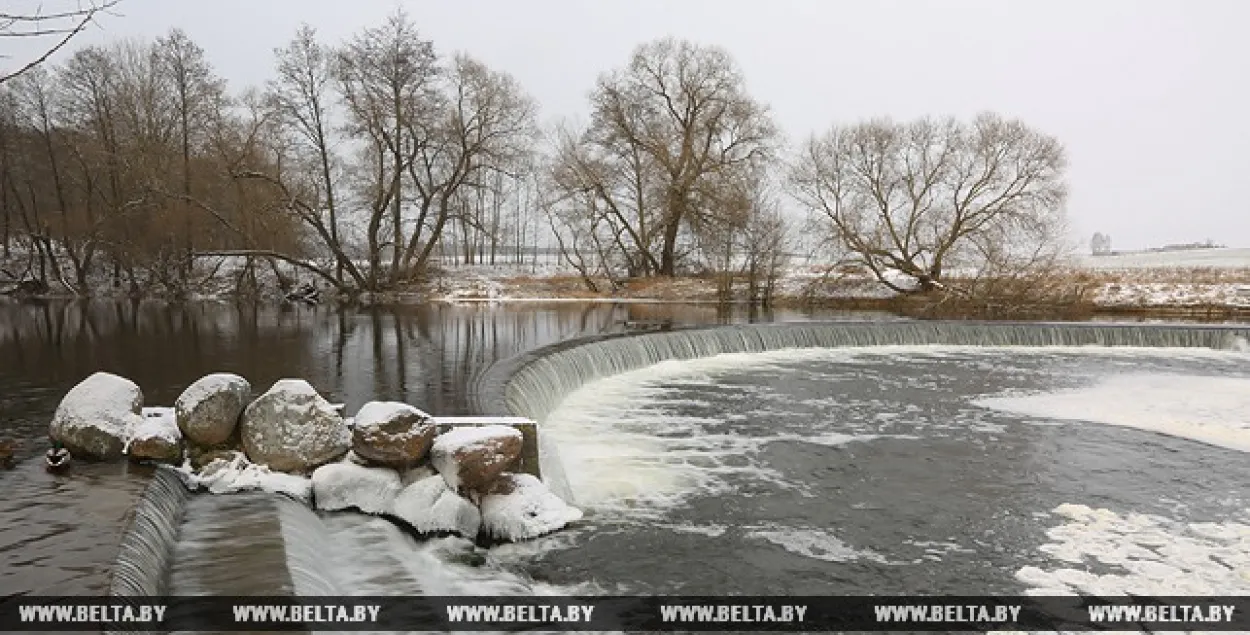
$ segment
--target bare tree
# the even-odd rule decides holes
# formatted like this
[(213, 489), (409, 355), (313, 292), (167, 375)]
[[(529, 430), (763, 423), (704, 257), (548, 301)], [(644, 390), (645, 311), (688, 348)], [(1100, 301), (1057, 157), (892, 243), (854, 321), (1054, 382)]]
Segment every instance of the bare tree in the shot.
[(0, 74), (0, 85), (35, 68), (65, 46), (70, 40), (93, 24), (97, 17), (115, 7), (122, 0), (51, 0), (53, 7), (45, 12), (43, 2), (33, 11), (22, 12), (0, 9), (0, 39), (28, 39), (51, 41), (36, 57), (22, 64), (14, 70)]
[(341, 51), (336, 65), (352, 131), (368, 142), (361, 152), (368, 164), (361, 194), (368, 202), (370, 211), (367, 229), (370, 287), (380, 285), (383, 249), (389, 248), (391, 255), (389, 266), (392, 281), (398, 276), (402, 257), (404, 189), (405, 178), (419, 148), (429, 144), (435, 117), (442, 107), (436, 83), (440, 72), (432, 42), (420, 38), (410, 18), (401, 10), (389, 16), (384, 26), (364, 29)]
[[(880, 119), (847, 127), (835, 127), (820, 137), (813, 137), (804, 146), (790, 176), (793, 194), (807, 209), (825, 218), (839, 244), (883, 284), (897, 292), (938, 288), (952, 263), (974, 268), (992, 268), (1014, 260), (1029, 261), (1043, 243), (1055, 240), (1055, 227), (1063, 224), (1065, 158), (1061, 144), (1054, 138), (1031, 129), (1022, 122), (984, 113), (967, 125), (952, 119), (921, 119), (906, 124)], [(915, 281), (914, 288), (900, 284), (892, 274), (900, 274)]]
[[(315, 30), (307, 25), (302, 25), (288, 46), (275, 50), (277, 61), (277, 78), (269, 83), (269, 97), (285, 129), (298, 138), (300, 147), (311, 149), (317, 158), (313, 181), (317, 184), (313, 212), (304, 219), (318, 234), (335, 259), (335, 277), (341, 282), (345, 270), (360, 287), (364, 285), (364, 277), (348, 255), (340, 229), (339, 198), (336, 194), (335, 158), (333, 147), (332, 105), (335, 67), (333, 52), (318, 42)], [(325, 209), (325, 215), (316, 212)]]
[(628, 235), (644, 273), (671, 276), (676, 272), (682, 229), (720, 212), (712, 189), (732, 172), (752, 169), (771, 158), (778, 134), (766, 108), (748, 95), (740, 72), (726, 50), (668, 38), (640, 46), (626, 67), (602, 76), (592, 96), (592, 121), (584, 136), (561, 144), (557, 163), (565, 173), (559, 180), (567, 191), (590, 191), (596, 194)]

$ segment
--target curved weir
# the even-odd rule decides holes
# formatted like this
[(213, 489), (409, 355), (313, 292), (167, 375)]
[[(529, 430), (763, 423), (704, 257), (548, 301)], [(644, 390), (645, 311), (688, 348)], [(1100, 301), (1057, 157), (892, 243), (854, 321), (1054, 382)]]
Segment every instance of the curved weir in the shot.
[[(1250, 326), (944, 321), (901, 321), (897, 322), (815, 322), (702, 327), (647, 334), (598, 336), (561, 342), (497, 364), (477, 378), (474, 398), (481, 411), (508, 412), (542, 422), (566, 396), (591, 381), (669, 360), (685, 360), (730, 353), (763, 352), (791, 348), (822, 348), (903, 345), (1045, 346), (1171, 347), (1224, 349), (1245, 348), (1250, 337)], [(558, 494), (572, 501), (570, 488), (559, 462), (557, 449), (540, 434), (540, 460), (544, 477)]]
[[(190, 495), (174, 470), (159, 468), (138, 504), (122, 541), (109, 590), (113, 596), (178, 595), (329, 595), (362, 591), (412, 593), (479, 588), (490, 581), (472, 576), (497, 574), (475, 569), (442, 580), (421, 562), (435, 562), (433, 543), (413, 546), (401, 532), (382, 519), (324, 517), (275, 494)], [(891, 345), (1086, 346), (1246, 348), (1250, 326), (943, 322), (810, 322), (697, 328), (624, 336), (605, 336), (567, 341), (494, 365), (476, 378), (471, 395), (480, 414), (514, 414), (542, 422), (569, 393), (596, 379), (670, 360), (683, 360), (728, 353), (761, 352), (791, 348), (825, 348)], [(539, 434), (543, 478), (556, 493), (573, 501), (553, 442)], [(523, 592), (529, 582), (503, 578), (510, 592)], [(341, 547), (352, 553), (342, 558), (326, 558)]]
[(133, 511), (130, 525), (121, 542), (109, 590), (110, 596), (118, 597), (155, 596), (165, 595), (168, 590), (168, 576), (179, 529), (190, 493), (172, 470), (158, 469)]

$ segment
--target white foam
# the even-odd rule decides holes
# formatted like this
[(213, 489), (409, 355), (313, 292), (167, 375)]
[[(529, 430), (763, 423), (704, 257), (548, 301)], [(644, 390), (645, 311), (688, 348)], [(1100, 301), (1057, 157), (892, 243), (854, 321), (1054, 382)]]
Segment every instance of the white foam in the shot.
[(1134, 428), (1193, 440), (1250, 453), (1250, 384), (1250, 378), (1151, 374), (1133, 374), (1104, 378), (1092, 386), (1037, 395), (984, 398), (973, 402), (984, 407), (1032, 417), (1093, 422)]
[(887, 563), (886, 559), (870, 550), (853, 548), (828, 531), (811, 528), (770, 527), (749, 531), (748, 536), (762, 539), (777, 545), (792, 553), (806, 557), (831, 562), (850, 562), (860, 560), (866, 560), (881, 563)]
[(1064, 504), (1053, 511), (1067, 522), (1047, 531), (1050, 541), (1039, 549), (1047, 562), (1037, 566), (1027, 566), (1017, 571), (1016, 578), (1030, 587), (1033, 595), (1043, 591), (1069, 594), (1074, 593), (1114, 596), (1127, 594), (1164, 596), (1205, 595), (1250, 595), (1250, 524), (1233, 521), (1217, 523), (1183, 523), (1152, 515), (1134, 514), (1123, 515), (1106, 509), (1093, 509), (1084, 505)]

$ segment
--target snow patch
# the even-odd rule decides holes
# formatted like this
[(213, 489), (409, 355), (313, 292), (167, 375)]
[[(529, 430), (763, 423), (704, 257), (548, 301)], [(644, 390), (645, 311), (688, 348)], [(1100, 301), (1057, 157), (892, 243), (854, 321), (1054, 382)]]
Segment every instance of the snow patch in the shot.
[(555, 531), (581, 519), (583, 515), (581, 511), (568, 505), (551, 491), (536, 477), (526, 474), (510, 474), (502, 478), (511, 478), (515, 488), (511, 493), (485, 495), (480, 502), (483, 529), (490, 535), (498, 539), (512, 541), (527, 540)]
[(365, 513), (378, 514), (389, 512), (395, 499), (402, 487), (399, 474), (388, 468), (362, 466), (351, 462), (339, 462), (321, 466), (312, 473), (311, 481), (316, 508), (324, 510), (340, 510), (355, 508)]
[(286, 495), (305, 503), (311, 502), (312, 488), (311, 480), (306, 477), (272, 471), (266, 466), (252, 463), (241, 453), (236, 452), (231, 460), (218, 459), (204, 466), (197, 474), (188, 462), (175, 469), (190, 490), (204, 489), (213, 494), (226, 494), (250, 491), (264, 491)]
[(1250, 420), (1245, 416), (1250, 410), (1250, 379), (1233, 377), (1140, 374), (1107, 377), (1094, 385), (1076, 389), (1029, 396), (993, 397), (973, 401), (974, 405), (1031, 417), (1083, 421), (1135, 428), (1250, 453)]
[(443, 478), (430, 472), (405, 487), (393, 500), (390, 513), (406, 522), (420, 533), (453, 532), (469, 538), (476, 537), (481, 526), (481, 514), (477, 507), (448, 488)]
[(424, 419), (431, 419), (430, 415), (408, 404), (400, 402), (372, 401), (363, 405), (354, 417), (352, 425), (357, 428), (368, 428), (387, 423), (403, 415), (416, 415)]
[(176, 400), (175, 407), (187, 411), (195, 410), (201, 402), (219, 393), (231, 391), (240, 386), (249, 386), (246, 380), (240, 376), (232, 373), (212, 373), (201, 378), (187, 387)]
[(484, 426), (470, 426), (454, 428), (436, 437), (434, 444), (442, 453), (453, 454), (458, 452), (488, 447), (488, 442), (496, 439), (512, 437), (520, 439), (523, 434), (518, 430), (509, 426), (499, 425), (486, 425)]
[(177, 425), (174, 407), (143, 407), (141, 413), (141, 419), (134, 421), (128, 435), (126, 443), (127, 451), (131, 443), (135, 441), (153, 439), (161, 439), (175, 444), (181, 441), (182, 435)]
[(805, 557), (831, 562), (850, 562), (860, 560), (866, 560), (886, 564), (886, 558), (869, 550), (856, 549), (848, 545), (832, 534), (823, 530), (811, 528), (772, 527), (748, 532), (748, 536), (765, 540), (781, 547), (787, 551)]

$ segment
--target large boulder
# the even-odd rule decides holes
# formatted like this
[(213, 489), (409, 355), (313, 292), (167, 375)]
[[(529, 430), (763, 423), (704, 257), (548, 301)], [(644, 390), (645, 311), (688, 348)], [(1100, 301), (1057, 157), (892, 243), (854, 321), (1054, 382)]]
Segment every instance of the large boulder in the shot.
[(523, 443), (522, 433), (512, 427), (501, 425), (489, 425), (476, 427), (458, 427), (436, 437), (430, 451), (431, 463), (444, 479), (451, 490), (458, 492), (483, 491), (497, 478), (516, 464), (520, 456)]
[(52, 419), (49, 433), (52, 439), (61, 442), (74, 456), (93, 459), (108, 460), (120, 458), (123, 454), (128, 433), (142, 422), (140, 414), (144, 397), (139, 386), (127, 379), (107, 372), (98, 372), (85, 379), (68, 392), (60, 403)]
[(406, 470), (418, 464), (425, 458), (437, 432), (437, 428), (429, 415), (406, 403), (374, 401), (363, 405), (354, 418), (352, 437), (352, 449), (355, 454), (368, 462), (401, 470)]
[(228, 373), (216, 373), (205, 376), (189, 385), (177, 399), (174, 405), (178, 427), (187, 439), (202, 446), (215, 446), (226, 442), (234, 432), (239, 420), (251, 397), (251, 385), (244, 377)]
[(354, 508), (366, 513), (379, 514), (390, 512), (394, 500), (401, 490), (401, 480), (398, 473), (388, 468), (363, 466), (347, 461), (320, 466), (314, 471), (311, 478), (314, 503), (317, 508), (330, 511)]
[(579, 509), (570, 506), (552, 492), (537, 478), (531, 475), (507, 473), (503, 475), (492, 484), (479, 503), (482, 519), (482, 531), (493, 538), (508, 541), (515, 541), (531, 539), (553, 532), (581, 519), (583, 515)]
[(428, 472), (424, 478), (417, 478), (408, 484), (394, 499), (390, 514), (406, 523), (418, 532), (426, 534), (455, 533), (470, 539), (476, 539), (481, 525), (481, 513), (473, 503), (450, 490), (442, 477)]
[(303, 380), (285, 379), (278, 382), (244, 409), (240, 425), (240, 434), (243, 448), (250, 461), (284, 472), (306, 472), (343, 456), (349, 450), (351, 435), (343, 419), (332, 405), (318, 394), (313, 387)]
[(142, 420), (131, 431), (126, 447), (126, 452), (133, 460), (169, 463), (174, 464), (181, 462), (183, 455), (183, 439), (177, 423), (174, 409), (163, 407), (142, 408), (141, 414)]

